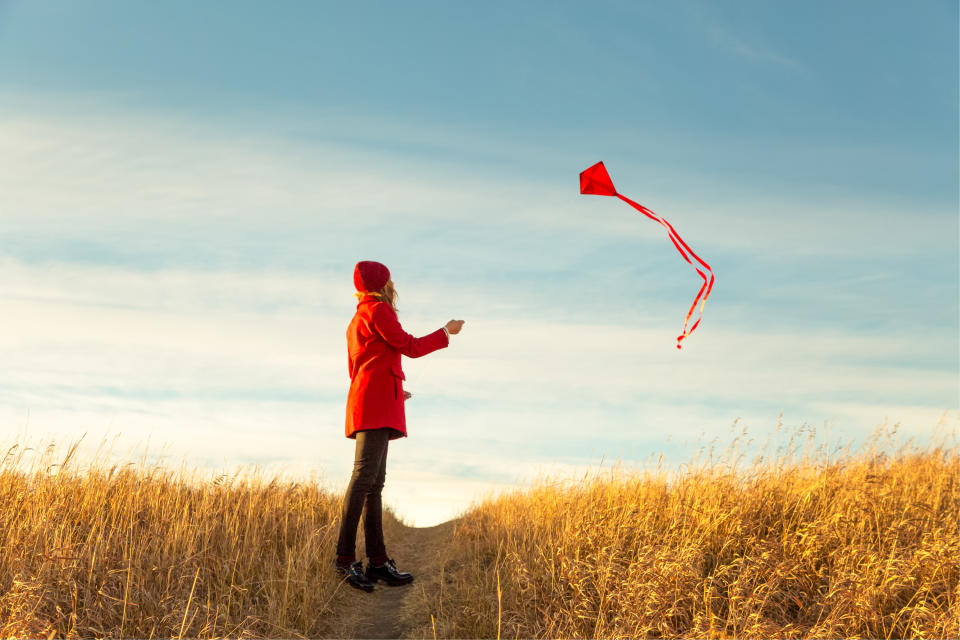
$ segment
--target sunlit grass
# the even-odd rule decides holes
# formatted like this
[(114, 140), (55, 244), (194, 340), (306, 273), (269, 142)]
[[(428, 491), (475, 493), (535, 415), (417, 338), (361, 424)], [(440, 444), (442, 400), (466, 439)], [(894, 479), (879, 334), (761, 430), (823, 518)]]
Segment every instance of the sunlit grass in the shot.
[(287, 637), (324, 635), (335, 612), (339, 584), (329, 565), (335, 554), (341, 498), (313, 484), (263, 480), (256, 471), (208, 479), (196, 471), (172, 470), (140, 463), (106, 468), (95, 463), (81, 472), (72, 468), (76, 444), (64, 458), (53, 465), (49, 453), (24, 470), (22, 444), (7, 450), (0, 473), (0, 531), (3, 537), (0, 559), (0, 635), (7, 637)]
[(787, 637), (958, 638), (958, 451), (954, 436), (918, 449), (909, 442), (892, 450), (893, 430), (880, 432), (859, 451), (812, 449), (813, 432), (795, 431), (789, 445), (773, 455), (759, 454), (742, 469), (743, 454), (737, 441), (719, 457), (706, 450), (676, 473), (660, 467), (627, 473), (613, 472), (575, 479), (542, 480), (530, 489), (489, 498), (464, 515), (438, 565), (434, 585), (419, 592), (420, 636), (483, 638)]
[[(428, 553), (434, 566), (418, 567), (403, 610), (409, 634), (415, 637), (789, 637), (952, 638), (958, 636), (959, 456), (955, 433), (919, 446), (895, 443), (893, 430), (881, 432), (859, 450), (814, 447), (814, 431), (800, 429), (782, 449), (747, 454), (740, 439), (718, 454), (710, 446), (676, 469), (657, 462), (642, 470), (614, 470), (571, 478), (546, 478), (525, 489), (485, 499), (452, 525), (452, 536)], [(341, 585), (329, 567), (335, 550), (342, 497), (311, 482), (261, 478), (258, 471), (215, 476), (141, 463), (79, 466), (72, 450), (54, 461), (52, 447), (26, 466), (22, 445), (11, 446), (0, 467), (0, 635), (25, 637), (329, 637), (346, 628), (359, 594)], [(386, 511), (387, 541), (419, 539)]]

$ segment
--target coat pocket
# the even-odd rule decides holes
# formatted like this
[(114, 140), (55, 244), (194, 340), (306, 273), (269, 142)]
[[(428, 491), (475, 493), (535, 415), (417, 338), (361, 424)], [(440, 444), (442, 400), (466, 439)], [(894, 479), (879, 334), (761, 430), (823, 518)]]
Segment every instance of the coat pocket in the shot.
[(399, 364), (391, 364), (391, 373), (393, 374), (395, 397), (395, 399), (399, 399), (403, 398), (403, 388), (402, 381), (405, 380), (405, 376)]

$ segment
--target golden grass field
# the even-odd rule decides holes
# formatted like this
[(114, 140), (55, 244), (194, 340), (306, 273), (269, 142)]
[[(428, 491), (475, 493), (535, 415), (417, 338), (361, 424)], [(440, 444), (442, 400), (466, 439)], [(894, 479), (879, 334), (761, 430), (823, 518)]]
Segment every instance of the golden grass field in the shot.
[(41, 463), (28, 473), (14, 471), (22, 451), (9, 450), (0, 475), (0, 530), (4, 535), (0, 569), (0, 633), (4, 637), (269, 637), (322, 636), (330, 632), (330, 619), (337, 609), (338, 583), (329, 566), (336, 543), (341, 498), (314, 485), (268, 481), (253, 473), (204, 481), (199, 474), (133, 464), (71, 472), (71, 452), (53, 468)]
[[(957, 638), (960, 600), (958, 550), (958, 448), (952, 439), (923, 447), (882, 448), (877, 438), (859, 451), (803, 450), (801, 432), (784, 452), (744, 461), (734, 442), (720, 457), (703, 450), (677, 473), (659, 468), (539, 481), (529, 488), (489, 498), (471, 508), (451, 526), (423, 566), (402, 566), (418, 575), (414, 586), (403, 592), (403, 633), (410, 637), (514, 638), (751, 637)], [(195, 473), (134, 464), (73, 470), (72, 450), (58, 464), (21, 469), (22, 450), (12, 447), (0, 470), (0, 530), (4, 533), (0, 569), (0, 634), (8, 637), (330, 637), (342, 633), (364, 595), (339, 584), (330, 568), (338, 528), (341, 497), (315, 485), (238, 474), (205, 480)], [(412, 530), (385, 514), (387, 544)]]
[(877, 434), (859, 452), (812, 450), (813, 433), (795, 432), (781, 454), (755, 457), (747, 468), (738, 469), (743, 457), (734, 441), (718, 460), (706, 453), (672, 478), (659, 470), (544, 482), (532, 488), (487, 500), (469, 511), (457, 524), (444, 561), (444, 578), (420, 605), (438, 637), (605, 638), (676, 637), (797, 638), (957, 638), (960, 600), (958, 546), (958, 449), (952, 440), (918, 450), (907, 443), (892, 455), (883, 451), (895, 429)]

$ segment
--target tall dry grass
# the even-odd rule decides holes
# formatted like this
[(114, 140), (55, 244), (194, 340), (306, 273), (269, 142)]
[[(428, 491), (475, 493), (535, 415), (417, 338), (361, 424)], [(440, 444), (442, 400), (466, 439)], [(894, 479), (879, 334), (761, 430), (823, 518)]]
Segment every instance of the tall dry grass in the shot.
[[(22, 445), (13, 446), (0, 466), (0, 637), (315, 637), (329, 634), (332, 620), (340, 614), (344, 589), (332, 571), (342, 498), (315, 485), (262, 479), (257, 471), (206, 479), (197, 472), (134, 464), (108, 467), (96, 461), (87, 469), (72, 468), (75, 447), (56, 465), (48, 458), (24, 470)], [(397, 526), (388, 512), (384, 526)]]
[(660, 466), (640, 472), (585, 477), (581, 482), (544, 480), (528, 490), (490, 498), (464, 515), (439, 562), (433, 584), (419, 592), (420, 637), (502, 638), (779, 637), (958, 638), (958, 449), (951, 439), (919, 450), (909, 442), (890, 452), (890, 433), (878, 434), (858, 452), (812, 449), (812, 436), (794, 432), (790, 445), (777, 455), (756, 455), (749, 467), (739, 468), (745, 456), (736, 442), (719, 458), (702, 452), (680, 474), (667, 474)]

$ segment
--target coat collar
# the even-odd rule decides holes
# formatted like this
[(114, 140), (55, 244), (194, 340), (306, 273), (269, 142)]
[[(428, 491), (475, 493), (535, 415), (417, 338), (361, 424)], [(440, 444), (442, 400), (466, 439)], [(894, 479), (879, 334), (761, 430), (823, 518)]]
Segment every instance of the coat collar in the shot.
[(375, 302), (380, 301), (379, 297), (369, 292), (357, 292), (354, 294), (358, 299), (358, 306), (363, 303), (372, 301)]

